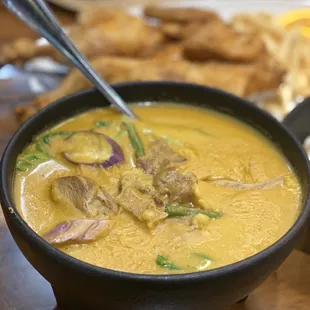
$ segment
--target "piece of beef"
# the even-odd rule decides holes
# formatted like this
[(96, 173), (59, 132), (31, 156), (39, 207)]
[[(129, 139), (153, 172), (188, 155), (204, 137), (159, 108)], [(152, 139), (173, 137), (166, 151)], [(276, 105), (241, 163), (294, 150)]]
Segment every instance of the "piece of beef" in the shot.
[(181, 172), (176, 170), (164, 170), (155, 175), (154, 180), (154, 185), (156, 189), (160, 194), (160, 195), (164, 196), (167, 203), (183, 203), (192, 202), (194, 193), (194, 188), (198, 181), (196, 175), (190, 172), (186, 173)]
[(153, 142), (147, 155), (141, 157), (137, 159), (137, 166), (144, 170), (148, 174), (152, 175), (156, 175), (159, 171), (171, 165), (183, 163), (187, 159), (176, 152), (170, 147), (166, 141), (160, 139)]
[(143, 171), (137, 168), (133, 168), (129, 170), (124, 172), (121, 178), (120, 184), (121, 190), (120, 194), (117, 198), (119, 205), (126, 210), (131, 213), (140, 220), (146, 222), (149, 227), (152, 227), (161, 220), (167, 217), (167, 214), (164, 209), (155, 203), (156, 193), (154, 188), (152, 184), (153, 182), (153, 177), (144, 173)]
[(95, 216), (99, 214), (103, 214), (110, 215), (111, 213), (116, 214), (118, 210), (117, 205), (113, 198), (103, 187), (99, 187), (90, 179), (86, 177), (82, 176), (67, 176), (56, 179), (53, 183), (51, 190), (53, 200), (57, 202), (62, 204), (71, 206), (76, 208), (90, 216)]
[(99, 200), (100, 202), (104, 204), (105, 207), (112, 211), (113, 214), (116, 214), (118, 211), (118, 207), (116, 202), (114, 199), (104, 187), (99, 187), (95, 199)]
[(92, 241), (94, 240), (107, 231), (109, 226), (109, 220), (84, 219), (77, 219), (74, 220), (63, 222), (57, 225), (43, 236), (45, 240), (52, 244), (61, 244), (69, 242), (79, 242), (77, 243)]
[(143, 194), (147, 194), (152, 195), (154, 194), (155, 190), (153, 186), (153, 178), (152, 176), (145, 173), (140, 169), (136, 168), (132, 168), (127, 170), (122, 173), (121, 181), (120, 185), (122, 189), (130, 187), (136, 189)]
[(168, 214), (161, 209), (157, 207), (152, 197), (141, 193), (137, 190), (129, 187), (124, 189), (118, 197), (118, 203), (127, 211), (131, 213), (140, 220), (146, 222), (149, 227), (153, 227), (156, 223), (168, 216)]

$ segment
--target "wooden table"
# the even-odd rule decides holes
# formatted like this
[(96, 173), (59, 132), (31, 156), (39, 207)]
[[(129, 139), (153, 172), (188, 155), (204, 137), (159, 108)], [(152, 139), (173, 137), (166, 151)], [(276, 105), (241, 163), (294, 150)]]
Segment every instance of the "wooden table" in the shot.
[[(56, 309), (56, 303), (50, 286), (34, 269), (23, 256), (15, 244), (6, 226), (2, 213), (0, 212), (0, 310), (14, 309), (21, 310), (49, 310)], [(306, 310), (310, 309), (310, 256), (295, 251), (279, 269), (260, 287), (254, 292), (250, 296), (245, 303), (232, 306), (228, 310)], [(21, 36), (35, 36), (35, 34), (12, 16), (0, 5), (0, 29), (2, 29), (0, 36), (0, 44)], [(12, 110), (12, 106), (2, 102), (0, 105), (0, 153), (2, 152), (5, 145), (10, 137), (17, 127)], [(75, 18), (73, 14), (54, 8), (57, 15), (63, 23), (69, 23)]]

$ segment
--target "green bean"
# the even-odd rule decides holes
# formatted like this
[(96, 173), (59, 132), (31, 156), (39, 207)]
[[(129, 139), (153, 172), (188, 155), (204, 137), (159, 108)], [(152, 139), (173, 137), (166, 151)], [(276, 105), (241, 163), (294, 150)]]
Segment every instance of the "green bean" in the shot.
[(140, 157), (144, 155), (145, 155), (145, 153), (143, 145), (141, 140), (137, 132), (135, 125), (131, 123), (127, 122), (123, 122), (123, 124), (125, 127), (128, 133), (129, 138), (132, 146), (135, 151), (136, 157)]
[(42, 138), (37, 138), (35, 141), (36, 150), (42, 153), (47, 155), (48, 156), (50, 155), (48, 150)]
[(163, 268), (171, 270), (180, 270), (180, 268), (172, 262), (170, 261), (165, 257), (161, 255), (158, 255), (156, 261), (157, 265)]
[(108, 127), (109, 125), (109, 123), (105, 121), (101, 120), (100, 120), (96, 122), (95, 127), (99, 128), (102, 127)]
[(170, 217), (187, 216), (191, 216), (199, 214), (203, 214), (206, 215), (211, 218), (214, 219), (220, 218), (222, 215), (221, 213), (213, 210), (206, 210), (197, 208), (189, 207), (186, 205), (175, 205), (177, 206), (172, 205), (166, 207), (166, 211)]

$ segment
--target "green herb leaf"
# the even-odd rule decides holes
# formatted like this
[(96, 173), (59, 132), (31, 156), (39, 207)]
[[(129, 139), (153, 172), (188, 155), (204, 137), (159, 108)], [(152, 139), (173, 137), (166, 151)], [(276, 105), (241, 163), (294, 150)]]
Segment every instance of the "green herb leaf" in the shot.
[(46, 154), (41, 153), (26, 153), (22, 156), (29, 161), (40, 160), (45, 160), (49, 158), (45, 155)]
[(16, 165), (16, 169), (22, 171), (26, 171), (30, 168), (32, 168), (32, 164), (29, 162), (25, 160), (19, 159), (21, 160), (17, 160)]
[(176, 265), (170, 261), (165, 257), (161, 255), (158, 255), (156, 261), (157, 265), (163, 268), (171, 270), (180, 270), (180, 268)]
[(95, 125), (97, 128), (104, 127), (108, 127), (110, 124), (107, 122), (102, 120), (98, 120), (100, 121), (97, 121)]
[(22, 171), (26, 171), (31, 168), (32, 168), (40, 161), (44, 161), (48, 159), (49, 159), (49, 157), (42, 153), (37, 152), (39, 153), (26, 152), (26, 153), (20, 155), (16, 163), (16, 169)]
[(75, 132), (73, 131), (64, 131), (60, 132), (55, 132), (47, 134), (42, 137), (42, 139), (45, 144), (49, 144), (51, 138), (59, 136), (70, 136)]

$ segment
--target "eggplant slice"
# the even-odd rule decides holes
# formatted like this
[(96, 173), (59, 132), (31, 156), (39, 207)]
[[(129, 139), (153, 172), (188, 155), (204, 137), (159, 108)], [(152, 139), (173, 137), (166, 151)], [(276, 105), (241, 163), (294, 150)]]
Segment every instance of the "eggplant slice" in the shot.
[(75, 242), (80, 243), (92, 241), (96, 239), (108, 230), (109, 224), (109, 220), (84, 219), (78, 219), (74, 220), (63, 222), (57, 225), (43, 236), (46, 241), (52, 244), (61, 244), (69, 242)]
[(67, 149), (64, 153), (66, 159), (73, 163), (78, 164), (100, 165), (105, 168), (108, 168), (116, 164), (124, 163), (124, 154), (121, 148), (114, 140), (107, 136), (103, 134), (89, 131), (83, 131), (75, 133), (66, 139), (66, 143)]

